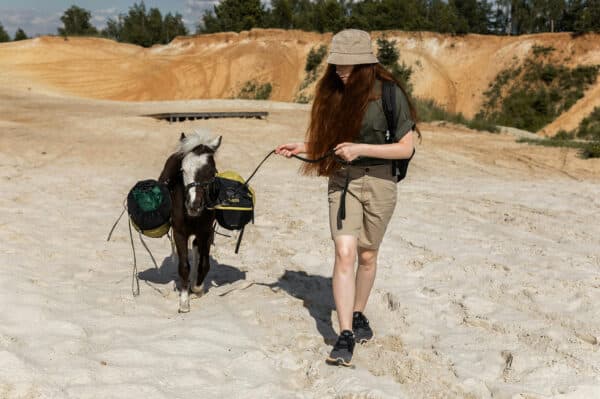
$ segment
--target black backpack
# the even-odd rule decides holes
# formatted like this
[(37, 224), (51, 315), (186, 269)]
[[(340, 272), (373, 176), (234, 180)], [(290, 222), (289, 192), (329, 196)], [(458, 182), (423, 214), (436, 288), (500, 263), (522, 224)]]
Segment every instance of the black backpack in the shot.
[[(396, 120), (398, 116), (396, 112), (397, 111), (396, 98), (396, 86), (395, 82), (389, 81), (383, 81), (382, 86), (382, 100), (383, 108), (387, 123), (388, 129), (386, 132), (385, 139), (386, 144), (389, 144), (393, 142), (392, 137), (392, 132), (396, 131), (397, 124)], [(392, 175), (396, 177), (398, 183), (405, 178), (409, 164), (415, 154), (415, 150), (413, 148), (413, 152), (410, 158), (406, 159), (392, 160)]]
[(209, 209), (215, 210), (215, 217), (219, 225), (229, 230), (239, 230), (238, 238), (235, 249), (235, 253), (238, 253), (245, 227), (250, 221), (254, 222), (254, 215), (255, 195), (254, 191), (248, 184), (249, 179), (245, 181), (239, 174), (233, 171), (226, 171), (217, 174), (212, 189), (211, 197), (212, 203)]
[(131, 221), (135, 229), (148, 237), (157, 238), (161, 237), (169, 231), (170, 227), (171, 210), (172, 206), (170, 194), (168, 187), (164, 184), (152, 179), (138, 181), (130, 191), (127, 197), (127, 210)]
[(238, 173), (231, 171), (225, 171), (216, 175), (214, 189), (216, 197), (214, 200), (214, 205), (210, 208), (215, 210), (216, 219), (219, 225), (229, 230), (242, 230), (254, 217), (254, 210), (255, 194), (253, 190)]

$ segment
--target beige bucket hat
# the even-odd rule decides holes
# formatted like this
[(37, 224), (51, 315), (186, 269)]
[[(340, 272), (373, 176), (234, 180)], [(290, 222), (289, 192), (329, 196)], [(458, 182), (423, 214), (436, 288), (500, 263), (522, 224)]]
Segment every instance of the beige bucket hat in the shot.
[(327, 61), (328, 64), (343, 65), (351, 65), (379, 63), (372, 51), (372, 45), (369, 33), (361, 30), (352, 29), (348, 29), (339, 32), (333, 36)]

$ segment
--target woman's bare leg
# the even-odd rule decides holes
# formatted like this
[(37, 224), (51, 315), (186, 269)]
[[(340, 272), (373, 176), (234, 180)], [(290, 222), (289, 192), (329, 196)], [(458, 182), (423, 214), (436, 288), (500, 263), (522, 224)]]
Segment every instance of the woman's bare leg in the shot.
[(354, 270), (357, 253), (357, 238), (349, 235), (337, 236), (334, 241), (335, 249), (335, 259), (332, 283), (333, 287), (333, 294), (338, 317), (340, 332), (344, 330), (348, 330), (352, 331), (352, 318), (355, 300), (355, 275)]
[(376, 276), (377, 260), (378, 250), (367, 249), (358, 247), (358, 269), (356, 273), (355, 295), (353, 311), (363, 312), (366, 306)]

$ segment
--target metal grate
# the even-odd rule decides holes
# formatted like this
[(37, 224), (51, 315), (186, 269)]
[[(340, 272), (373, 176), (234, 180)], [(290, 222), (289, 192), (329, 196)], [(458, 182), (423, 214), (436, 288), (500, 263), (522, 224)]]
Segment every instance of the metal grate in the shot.
[(190, 120), (220, 118), (252, 118), (261, 119), (268, 116), (268, 112), (195, 112), (191, 113), (165, 113), (146, 115), (160, 120), (166, 120), (170, 123), (177, 122), (182, 122)]

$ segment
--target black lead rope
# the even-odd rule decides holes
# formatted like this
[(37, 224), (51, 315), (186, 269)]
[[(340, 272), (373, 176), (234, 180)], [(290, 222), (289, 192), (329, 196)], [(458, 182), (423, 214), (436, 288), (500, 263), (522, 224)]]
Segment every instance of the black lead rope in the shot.
[[(307, 163), (316, 163), (321, 161), (327, 158), (327, 157), (335, 155), (334, 149), (331, 149), (321, 157), (314, 159), (310, 159), (299, 156), (295, 154), (292, 154), (292, 158), (293, 157)], [(275, 150), (273, 150), (268, 153), (255, 169), (251, 175), (246, 180), (244, 184), (248, 184), (248, 183), (254, 176), (262, 165), (269, 157), (275, 153)], [(340, 163), (347, 164), (346, 162), (336, 157), (336, 161)]]
[[(346, 173), (345, 181), (340, 200), (340, 204), (337, 215), (337, 226), (338, 230), (342, 228), (342, 221), (345, 220), (346, 213), (345, 200), (348, 189), (350, 177), (349, 170), (347, 168)], [(292, 157), (308, 163), (317, 163), (331, 156), (335, 156), (335, 150), (331, 149), (322, 156), (316, 159), (310, 159), (299, 156), (292, 153)], [(259, 164), (244, 184), (247, 184), (254, 176), (262, 165), (269, 157), (275, 153), (275, 150), (271, 150)], [(336, 156), (335, 161), (344, 165), (348, 165), (349, 163)], [(243, 229), (241, 230), (236, 247), (236, 253), (240, 243), (241, 237), (243, 234)]]
[(340, 230), (342, 229), (342, 221), (345, 220), (346, 212), (345, 203), (346, 195), (348, 190), (349, 182), (349, 169), (347, 169), (346, 174), (344, 186), (340, 199), (340, 204), (338, 209), (337, 218), (337, 229)]

